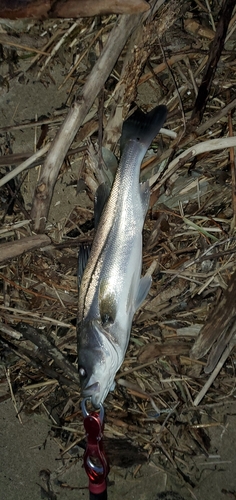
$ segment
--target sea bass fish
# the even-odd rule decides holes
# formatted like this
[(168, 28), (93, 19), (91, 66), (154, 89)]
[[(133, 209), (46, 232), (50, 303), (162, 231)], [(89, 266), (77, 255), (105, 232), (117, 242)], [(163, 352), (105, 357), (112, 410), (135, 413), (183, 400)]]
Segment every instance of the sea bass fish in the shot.
[(148, 181), (142, 184), (139, 183), (140, 166), (144, 156), (152, 141), (164, 123), (167, 115), (167, 109), (164, 105), (160, 105), (145, 115), (139, 108), (123, 124), (121, 140), (121, 158), (110, 193), (104, 194), (107, 190), (102, 190), (101, 203), (103, 208), (100, 217), (89, 257), (81, 281), (79, 292), (78, 319), (77, 325), (78, 339), (78, 365), (81, 384), (82, 396), (91, 398), (92, 405), (97, 408), (103, 403), (109, 391), (114, 386), (114, 378), (124, 359), (128, 344), (134, 314), (143, 302), (149, 291), (151, 284), (151, 276), (141, 277), (142, 261), (142, 232), (145, 218), (149, 204), (150, 193)]

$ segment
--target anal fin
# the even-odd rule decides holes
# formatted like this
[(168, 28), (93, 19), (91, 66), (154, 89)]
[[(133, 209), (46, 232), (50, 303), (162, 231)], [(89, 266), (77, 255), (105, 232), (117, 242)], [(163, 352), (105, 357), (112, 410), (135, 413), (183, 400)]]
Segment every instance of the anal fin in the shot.
[(135, 310), (139, 309), (139, 308), (145, 299), (150, 289), (152, 281), (152, 277), (150, 276), (145, 276), (140, 279), (140, 280), (138, 292), (135, 303)]

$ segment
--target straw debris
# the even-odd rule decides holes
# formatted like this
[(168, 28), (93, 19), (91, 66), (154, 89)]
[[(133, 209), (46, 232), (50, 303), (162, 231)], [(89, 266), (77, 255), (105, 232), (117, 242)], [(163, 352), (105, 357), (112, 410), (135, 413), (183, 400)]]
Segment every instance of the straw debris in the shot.
[[(30, 22), (16, 37), (13, 29), (3, 23), (0, 44), (3, 72), (0, 81), (5, 97), (16, 81), (33, 78), (55, 88), (55, 93), (67, 85), (68, 93), (64, 107), (50, 116), (35, 119), (34, 112), (25, 119), (2, 125), (0, 132), (0, 193), (1, 197), (0, 258), (1, 287), (0, 304), (1, 402), (12, 397), (17, 413), (45, 411), (51, 416), (54, 432), (64, 440), (64, 451), (78, 443), (83, 446), (83, 426), (80, 407), (80, 394), (77, 370), (76, 324), (77, 306), (77, 256), (80, 244), (91, 244), (94, 230), (93, 201), (98, 184), (107, 171), (102, 161), (103, 147), (119, 155), (118, 141), (122, 123), (133, 103), (148, 111), (157, 104), (166, 103), (169, 112), (165, 128), (175, 134), (162, 133), (155, 139), (142, 167), (141, 178), (150, 182), (151, 200), (144, 230), (143, 273), (152, 273), (153, 283), (149, 296), (135, 317), (126, 358), (117, 377), (115, 390), (106, 399), (106, 437), (131, 443), (140, 455), (131, 450), (126, 464), (140, 463), (148, 457), (165, 470), (174, 472), (191, 487), (195, 486), (198, 468), (196, 456), (203, 454), (207, 463), (211, 448), (208, 432), (211, 426), (226, 426), (217, 416), (219, 405), (235, 400), (235, 330), (236, 244), (235, 231), (236, 209), (235, 176), (236, 37), (235, 1), (209, 2), (153, 2), (150, 9), (144, 13), (61, 20), (56, 25), (49, 19), (41, 23)], [(55, 185), (64, 181), (68, 172), (74, 189), (75, 207), (55, 223), (51, 222), (49, 212)], [(19, 131), (35, 130), (37, 140), (22, 152), (12, 137)], [(33, 186), (30, 207), (25, 202), (29, 169), (41, 169)], [(57, 65), (64, 67), (66, 57), (70, 63), (60, 84), (53, 81), (52, 70)]]

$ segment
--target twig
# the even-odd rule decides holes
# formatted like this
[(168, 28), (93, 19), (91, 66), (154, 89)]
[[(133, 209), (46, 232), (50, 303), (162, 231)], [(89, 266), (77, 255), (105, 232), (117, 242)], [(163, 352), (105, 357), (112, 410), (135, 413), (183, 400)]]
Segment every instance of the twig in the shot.
[[(51, 35), (49, 39), (46, 43), (42, 48), (46, 53), (47, 50), (47, 55), (51, 54), (50, 53), (49, 50), (52, 46), (56, 38), (63, 36), (64, 31), (62, 30), (64, 29), (59, 29), (50, 34)], [(35, 66), (36, 64), (40, 59), (40, 55), (38, 54), (32, 59), (26, 71), (28, 72), (31, 68)]]
[(92, 39), (90, 43), (82, 53), (65, 78), (58, 88), (59, 91), (71, 77), (75, 71), (76, 69), (82, 61), (93, 45), (97, 39), (102, 33), (104, 29), (104, 27), (102, 27), (96, 34)]
[(225, 0), (222, 6), (219, 16), (219, 21), (216, 30), (214, 39), (212, 43), (211, 48), (205, 70), (202, 78), (202, 82), (199, 88), (198, 95), (196, 99), (191, 118), (192, 125), (196, 126), (201, 122), (204, 112), (212, 83), (217, 67), (224, 45), (228, 27), (232, 14), (233, 10), (235, 6), (235, 0)]
[(216, 124), (220, 119), (228, 113), (234, 108), (236, 107), (236, 98), (230, 102), (223, 108), (217, 113), (215, 114), (208, 120), (199, 126), (196, 130), (196, 134), (199, 136), (203, 134), (204, 134), (204, 132), (212, 126)]
[(236, 270), (231, 276), (227, 288), (224, 292), (219, 304), (216, 305), (213, 312), (212, 311), (200, 332), (198, 337), (192, 349), (191, 353), (193, 357), (198, 359), (202, 357), (211, 349), (208, 361), (204, 371), (208, 373), (212, 371), (224, 350), (227, 344), (231, 341), (234, 334), (234, 328), (236, 313), (235, 301), (236, 279)]
[[(58, 383), (62, 385), (65, 385), (76, 391), (78, 390), (78, 382), (72, 382), (71, 378), (66, 378), (63, 374), (59, 373), (46, 363), (47, 359), (45, 353), (39, 352), (39, 349), (35, 350), (36, 349), (30, 350), (21, 346), (13, 344), (12, 342), (7, 339), (0, 336), (0, 340), (4, 346), (5, 344), (21, 359), (28, 363), (35, 368), (42, 372), (48, 377), (52, 380), (37, 384), (31, 384), (21, 388), (25, 391), (36, 389), (35, 388)], [(15, 337), (17, 334), (23, 336), (16, 331), (15, 332)], [(18, 413), (22, 410), (22, 406), (21, 408)]]
[[(141, 85), (153, 77), (153, 73), (157, 75), (167, 69), (167, 67), (171, 67), (174, 64), (186, 58), (186, 52), (183, 50), (184, 51), (179, 54), (177, 54), (167, 59), (166, 58), (166, 62), (164, 62), (151, 69), (153, 70), (144, 74), (143, 74), (139, 80), (138, 85)], [(193, 52), (188, 53), (188, 58), (192, 59), (190, 58), (196, 59), (197, 57), (196, 51), (191, 51)]]
[(45, 316), (42, 316), (41, 313), (37, 313), (29, 311), (22, 310), (18, 308), (18, 309), (12, 308), (14, 307), (9, 307), (4, 305), (0, 305), (0, 310), (7, 311), (14, 313), (15, 318), (19, 315), (22, 321), (22, 316), (24, 316), (28, 320), (29, 318), (36, 319), (38, 323), (44, 323), (55, 324), (53, 325), (69, 328), (75, 328), (69, 323), (68, 323)]
[[(172, 174), (187, 162), (185, 161), (192, 159), (199, 154), (211, 151), (234, 147), (236, 146), (236, 137), (231, 137), (227, 138), (222, 138), (205, 141), (195, 145), (189, 148), (181, 154), (170, 163), (167, 170), (160, 181), (155, 186), (152, 191), (154, 191), (160, 188)], [(155, 184), (160, 175), (161, 174), (157, 173), (149, 179), (149, 183), (150, 187)]]
[[(233, 216), (232, 220), (231, 229), (234, 229), (236, 224), (236, 169), (235, 156), (235, 152), (233, 147), (231, 147), (229, 152), (230, 160), (231, 175), (232, 181), (232, 200)], [(233, 131), (232, 114), (229, 110), (228, 117), (229, 136), (232, 137), (234, 136)], [(230, 92), (228, 89), (227, 94), (228, 99), (230, 96)]]
[(10, 125), (2, 127), (0, 127), (0, 133), (6, 132), (10, 132), (14, 130), (23, 130), (28, 128), (39, 127), (45, 124), (54, 124), (62, 122), (64, 118), (67, 111), (65, 108), (64, 113), (61, 109), (61, 114), (53, 117), (48, 118), (44, 118), (37, 120), (35, 119), (24, 121), (23, 122)]
[(44, 234), (45, 235), (35, 235), (27, 237), (17, 240), (4, 243), (0, 244), (0, 263), (2, 263), (19, 256), (23, 254), (24, 252), (31, 251), (37, 248), (43, 247), (49, 245), (51, 242), (50, 238)]
[(1, 321), (0, 323), (0, 331), (1, 331), (6, 334), (17, 340), (20, 340), (22, 337), (22, 335), (14, 329), (8, 325), (4, 324)]
[(168, 70), (170, 74), (176, 90), (178, 98), (180, 108), (182, 116), (183, 124), (183, 129), (179, 138), (179, 142), (181, 139), (181, 137), (185, 135), (186, 129), (186, 122), (184, 110), (183, 106), (183, 102), (178, 87), (174, 74), (171, 68), (168, 64), (163, 46), (162, 46), (160, 38), (159, 39), (159, 43), (163, 58)]
[(45, 69), (46, 67), (49, 63), (52, 58), (58, 51), (62, 45), (65, 41), (68, 36), (74, 31), (81, 22), (81, 19), (78, 20), (70, 26), (70, 28), (61, 36), (59, 40), (53, 48), (51, 52), (48, 56), (42, 67), (40, 69), (38, 73), (37, 78), (39, 78), (42, 73)]
[(30, 222), (30, 220), (24, 220), (11, 224), (6, 224), (4, 228), (0, 229), (0, 237), (6, 237), (10, 235), (14, 234), (14, 231), (20, 229), (20, 228), (25, 226), (25, 227), (29, 226)]
[(229, 344), (226, 348), (221, 357), (217, 365), (207, 381), (193, 402), (193, 406), (198, 406), (201, 401), (214, 381), (223, 366), (229, 355), (231, 351), (235, 345), (235, 341), (233, 341), (229, 343)]
[(41, 354), (48, 359), (53, 359), (55, 363), (59, 368), (63, 370), (63, 373), (67, 373), (70, 378), (79, 385), (80, 384), (79, 377), (77, 371), (73, 365), (68, 361), (57, 347), (53, 346), (49, 340), (44, 336), (42, 332), (39, 333), (36, 329), (27, 324), (19, 323), (17, 330), (27, 339), (34, 343), (39, 349)]
[[(0, 179), (0, 187), (15, 177), (24, 170), (35, 167), (42, 164), (43, 158), (46, 154), (41, 154), (39, 158), (34, 161), (35, 155), (30, 153), (21, 153), (17, 154), (13, 154), (1, 157), (0, 158), (0, 166), (6, 166), (14, 164), (19, 163), (19, 161), (26, 158), (19, 166), (14, 168), (10, 172)], [(77, 147), (69, 150), (66, 156), (73, 156), (77, 154), (87, 150), (87, 146)], [(165, 133), (163, 134), (173, 136), (171, 133), (173, 131), (168, 131), (170, 134)], [(46, 150), (47, 148), (47, 152), (51, 144), (48, 144)], [(81, 132), (83, 131), (84, 127), (82, 127)], [(87, 134), (87, 138), (90, 133)], [(43, 149), (39, 151), (41, 151), (45, 148), (41, 148)]]
[(18, 411), (16, 401), (12, 388), (12, 386), (10, 378), (10, 370), (9, 368), (5, 371), (8, 384), (12, 400), (16, 413), (20, 423), (22, 424), (23, 423)]
[(50, 144), (51, 143), (48, 143), (42, 148), (18, 166), (12, 171), (11, 171), (7, 174), (1, 179), (0, 180), (0, 187), (7, 183), (8, 181), (26, 169), (34, 162), (40, 158), (49, 150)]
[(207, 0), (205, 0), (207, 7), (207, 8), (209, 15), (212, 27), (214, 31), (216, 30), (213, 16), (212, 15), (211, 9), (209, 3), (209, 1)]
[(37, 49), (33, 47), (29, 47), (18, 43), (16, 42), (12, 42), (8, 40), (4, 39), (2, 41), (0, 37), (0, 44), (2, 44), (4, 46), (12, 46), (22, 50), (24, 50), (28, 52), (34, 52), (41, 55), (45, 55), (47, 56), (49, 55), (48, 52), (45, 52), (41, 50)]

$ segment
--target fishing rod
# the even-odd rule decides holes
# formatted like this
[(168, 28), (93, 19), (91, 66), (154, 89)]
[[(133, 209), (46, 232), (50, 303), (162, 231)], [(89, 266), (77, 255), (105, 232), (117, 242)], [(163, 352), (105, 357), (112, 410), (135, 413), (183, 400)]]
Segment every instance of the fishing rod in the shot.
[(86, 398), (82, 400), (81, 407), (84, 419), (84, 425), (87, 441), (86, 449), (84, 455), (84, 467), (89, 479), (89, 500), (107, 500), (107, 483), (106, 479), (109, 472), (109, 466), (103, 447), (104, 414), (104, 407), (100, 403), (99, 412), (95, 411), (88, 412), (86, 404), (92, 399)]

